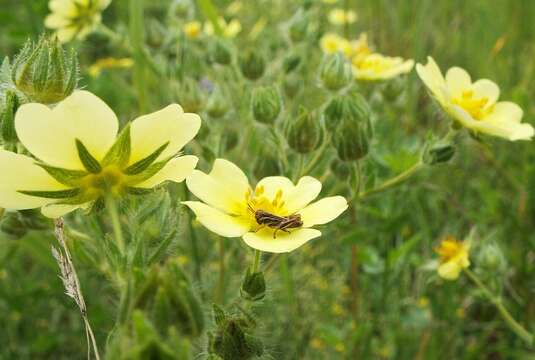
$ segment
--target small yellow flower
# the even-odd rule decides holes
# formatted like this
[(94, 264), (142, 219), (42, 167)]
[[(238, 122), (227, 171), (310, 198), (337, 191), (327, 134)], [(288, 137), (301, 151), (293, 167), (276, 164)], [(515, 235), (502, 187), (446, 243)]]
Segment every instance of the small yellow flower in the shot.
[(202, 30), (202, 26), (200, 22), (196, 21), (192, 21), (187, 23), (183, 26), (183, 30), (186, 37), (190, 39), (198, 39), (201, 34)]
[(320, 350), (325, 348), (325, 346), (324, 342), (320, 339), (316, 337), (311, 340), (311, 346), (313, 349)]
[(353, 60), (362, 58), (372, 53), (368, 41), (367, 33), (361, 33), (358, 39), (349, 42), (349, 52), (345, 55)]
[(51, 13), (45, 18), (45, 26), (56, 31), (56, 35), (61, 42), (67, 42), (75, 38), (82, 39), (94, 30), (101, 20), (101, 12), (110, 4), (111, 0), (49, 0), (49, 7)]
[[(199, 222), (211, 231), (225, 237), (242, 237), (246, 244), (253, 248), (263, 251), (275, 253), (291, 252), (310, 240), (320, 236), (321, 232), (311, 227), (331, 222), (348, 208), (346, 199), (340, 196), (328, 197), (310, 204), (320, 193), (322, 185), (318, 180), (308, 176), (302, 177), (295, 186), (288, 178), (277, 176), (263, 177), (252, 191), (246, 176), (235, 164), (223, 159), (216, 159), (212, 171), (208, 174), (195, 170), (186, 180), (187, 188), (201, 201), (188, 201), (184, 202), (196, 215)], [(255, 216), (259, 210), (280, 217), (292, 216), (300, 218), (301, 224), (284, 230), (276, 230), (272, 227), (259, 225)]]
[(226, 9), (226, 13), (229, 15), (233, 16), (237, 15), (240, 12), (243, 7), (243, 3), (240, 1), (232, 1), (234, 2), (230, 3)]
[(101, 99), (86, 91), (75, 91), (72, 95), (55, 105), (53, 109), (41, 104), (33, 103), (22, 105), (16, 113), (15, 127), (19, 140), (35, 158), (0, 149), (0, 206), (9, 209), (23, 209), (40, 208), (45, 216), (56, 218), (79, 208), (87, 208), (104, 197), (120, 195), (124, 193), (140, 194), (166, 181), (181, 182), (192, 172), (198, 160), (196, 156), (178, 156), (179, 152), (198, 132), (202, 121), (197, 114), (184, 113), (179, 104), (172, 104), (159, 111), (139, 117), (130, 123), (117, 135), (119, 123), (115, 114)]
[(346, 349), (344, 344), (342, 343), (337, 343), (335, 346), (335, 351), (339, 352), (340, 353), (346, 352), (345, 351)]
[(449, 236), (442, 240), (439, 246), (435, 250), (440, 256), (440, 263), (438, 269), (439, 276), (447, 280), (454, 280), (458, 278), (461, 270), (470, 266), (469, 256), (470, 244), (468, 241), (461, 242), (450, 236)]
[[(238, 20), (234, 19), (227, 23), (224, 18), (220, 17), (218, 20), (218, 23), (222, 30), (222, 36), (226, 38), (233, 38), (240, 32), (242, 28), (241, 24)], [(206, 22), (204, 26), (204, 30), (205, 34), (210, 35), (214, 35), (214, 28), (212, 22)]]
[(132, 67), (134, 63), (133, 59), (129, 58), (115, 58), (110, 57), (104, 58), (98, 60), (88, 68), (89, 75), (93, 77), (97, 77), (102, 71), (106, 69), (119, 68), (128, 68)]
[(320, 40), (320, 45), (324, 53), (329, 54), (334, 54), (338, 52), (342, 52), (347, 56), (351, 51), (350, 44), (348, 40), (334, 33), (325, 33)]
[(487, 79), (482, 79), (472, 82), (470, 75), (463, 69), (456, 67), (449, 68), (444, 77), (440, 69), (432, 58), (428, 56), (428, 62), (425, 66), (417, 63), (416, 69), (419, 76), (433, 96), (447, 113), (456, 121), (470, 130), (504, 138), (512, 141), (519, 140), (530, 140), (534, 134), (534, 129), (530, 124), (522, 123), (523, 110), (515, 103), (506, 101), (498, 102), (500, 91), (498, 86), (493, 82)]
[(373, 54), (353, 57), (352, 64), (353, 70), (355, 77), (359, 80), (372, 81), (385, 80), (393, 78), (411, 71), (414, 65), (414, 60), (405, 60), (400, 57), (389, 57), (376, 53), (371, 53)]
[(357, 13), (351, 10), (345, 10), (340, 8), (336, 8), (336, 9), (331, 10), (328, 15), (328, 19), (332, 24), (337, 25), (351, 24), (355, 22), (357, 19)]

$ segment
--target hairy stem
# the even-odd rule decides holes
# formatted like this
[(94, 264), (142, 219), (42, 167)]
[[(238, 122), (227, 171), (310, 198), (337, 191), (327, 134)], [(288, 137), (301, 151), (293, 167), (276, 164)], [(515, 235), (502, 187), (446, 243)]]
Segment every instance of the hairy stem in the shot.
[(106, 198), (106, 207), (108, 211), (112, 225), (115, 241), (118, 248), (122, 256), (126, 255), (125, 254), (125, 243), (122, 231), (122, 228), (118, 209), (116, 201), (111, 195)]
[(260, 264), (261, 252), (260, 250), (255, 249), (254, 252), (254, 260), (252, 269), (252, 273), (255, 273), (259, 271)]

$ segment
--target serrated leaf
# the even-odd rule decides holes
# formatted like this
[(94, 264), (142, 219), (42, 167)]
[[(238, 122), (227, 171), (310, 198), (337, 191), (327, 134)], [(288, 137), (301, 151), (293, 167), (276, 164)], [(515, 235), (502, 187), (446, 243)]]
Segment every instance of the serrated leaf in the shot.
[(78, 139), (76, 139), (76, 146), (78, 151), (78, 155), (82, 163), (87, 170), (92, 173), (99, 173), (102, 169), (100, 164), (90, 153), (82, 142)]

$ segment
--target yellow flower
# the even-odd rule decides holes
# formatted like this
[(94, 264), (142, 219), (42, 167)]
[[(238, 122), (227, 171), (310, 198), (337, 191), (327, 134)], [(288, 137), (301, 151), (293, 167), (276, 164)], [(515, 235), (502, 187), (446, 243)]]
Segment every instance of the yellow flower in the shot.
[(354, 23), (357, 19), (357, 15), (355, 11), (349, 10), (347, 11), (343, 9), (338, 8), (330, 11), (328, 15), (328, 19), (332, 24), (337, 25), (341, 25)]
[[(224, 18), (220, 17), (218, 20), (218, 23), (222, 30), (222, 36), (228, 38), (232, 38), (236, 36), (240, 32), (242, 28), (241, 24), (238, 20), (234, 19), (227, 23)], [(206, 22), (204, 26), (204, 32), (210, 36), (214, 34), (214, 28), (212, 22)]]
[(127, 193), (137, 194), (145, 192), (167, 180), (180, 182), (192, 172), (198, 160), (196, 156), (178, 156), (179, 152), (198, 132), (201, 122), (199, 115), (184, 113), (180, 105), (172, 104), (159, 111), (139, 117), (130, 123), (117, 136), (119, 123), (115, 114), (101, 99), (86, 91), (76, 91), (51, 109), (43, 104), (33, 103), (22, 105), (16, 113), (15, 127), (19, 140), (37, 160), (28, 156), (0, 150), (0, 206), (9, 209), (28, 209), (40, 207), (45, 216), (56, 218), (79, 208), (85, 209), (106, 196)]
[(117, 68), (129, 68), (133, 66), (134, 62), (131, 58), (115, 58), (109, 57), (107, 58), (103, 58), (98, 60), (88, 68), (88, 73), (93, 77), (97, 77), (102, 71), (106, 69)]
[(414, 65), (414, 60), (405, 60), (400, 57), (389, 57), (376, 53), (369, 54), (371, 55), (357, 56), (353, 58), (352, 63), (353, 71), (356, 78), (360, 80), (372, 81), (385, 80), (410, 72)]
[(447, 280), (454, 280), (458, 278), (461, 270), (464, 268), (468, 268), (470, 264), (469, 257), (470, 243), (467, 241), (461, 242), (450, 236), (442, 240), (440, 246), (434, 250), (440, 255), (440, 264), (438, 268), (438, 272), (439, 276)]
[(522, 123), (523, 110), (513, 102), (498, 102), (500, 91), (498, 86), (493, 82), (487, 79), (482, 79), (472, 82), (470, 75), (463, 69), (454, 66), (448, 70), (445, 77), (433, 59), (428, 56), (428, 62), (425, 66), (417, 63), (416, 69), (419, 76), (432, 95), (446, 112), (462, 125), (470, 130), (504, 138), (512, 141), (519, 140), (530, 140), (534, 134), (534, 129), (530, 124)]
[(342, 52), (347, 58), (353, 60), (359, 58), (359, 59), (371, 53), (371, 51), (369, 47), (366, 33), (362, 33), (357, 40), (350, 41), (334, 33), (325, 33), (320, 40), (320, 46), (323, 52), (327, 54), (333, 54), (338, 52)]
[(61, 42), (67, 42), (75, 38), (81, 39), (85, 38), (88, 34), (94, 30), (101, 20), (101, 12), (110, 4), (111, 0), (49, 0), (49, 7), (51, 13), (45, 18), (45, 26), (55, 30), (56, 35)]
[(190, 39), (197, 39), (201, 34), (202, 26), (200, 22), (196, 21), (192, 21), (187, 23), (183, 26), (183, 30), (186, 37)]
[[(295, 186), (288, 178), (277, 176), (266, 177), (259, 181), (254, 190), (250, 187), (247, 177), (235, 164), (223, 159), (217, 159), (210, 173), (206, 174), (196, 170), (187, 178), (186, 183), (189, 190), (202, 201), (188, 201), (184, 202), (196, 215), (199, 222), (212, 232), (225, 237), (242, 237), (246, 244), (255, 249), (275, 253), (290, 252), (312, 239), (320, 236), (321, 232), (311, 227), (331, 222), (348, 208), (346, 199), (340, 196), (328, 197), (310, 204), (321, 192), (321, 182), (309, 176), (302, 177)], [(294, 227), (275, 231), (273, 227), (259, 225), (255, 217), (259, 210), (280, 217), (292, 216), (301, 222), (293, 222)]]
[(359, 58), (359, 59), (372, 53), (372, 52), (369, 46), (368, 40), (367, 33), (361, 33), (358, 39), (349, 42), (349, 52), (345, 55), (353, 60)]

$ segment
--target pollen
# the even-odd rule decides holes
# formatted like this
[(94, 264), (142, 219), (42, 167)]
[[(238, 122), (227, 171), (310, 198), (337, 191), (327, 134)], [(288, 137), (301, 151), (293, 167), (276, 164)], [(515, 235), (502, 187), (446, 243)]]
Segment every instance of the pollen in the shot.
[(489, 103), (489, 99), (486, 97), (481, 97), (479, 98), (475, 97), (474, 91), (470, 89), (462, 92), (460, 96), (453, 99), (453, 103), (459, 106), (469, 113), (474, 119), (479, 120), (483, 119), (492, 109), (486, 105)]

